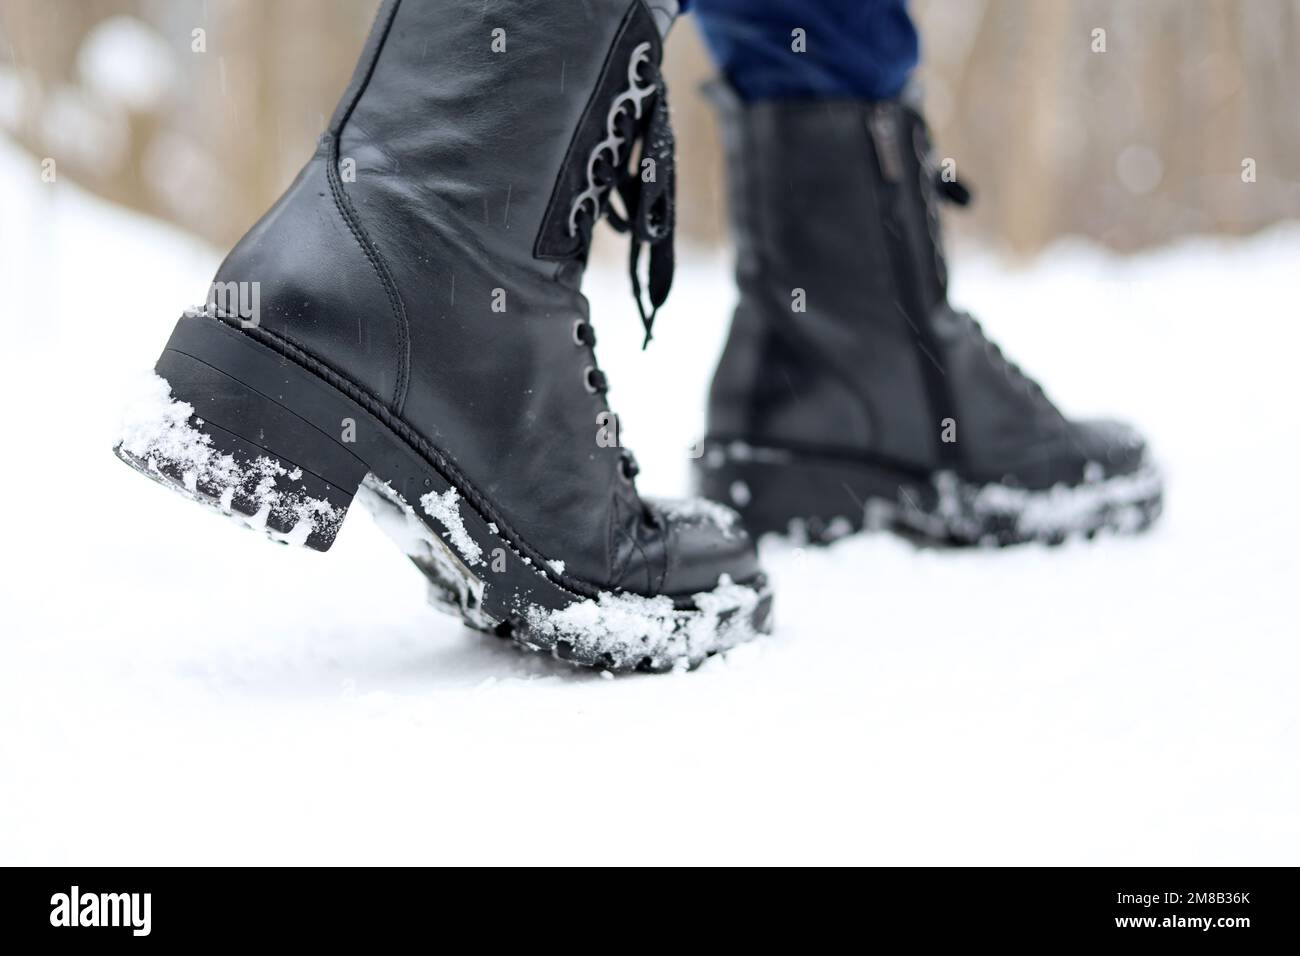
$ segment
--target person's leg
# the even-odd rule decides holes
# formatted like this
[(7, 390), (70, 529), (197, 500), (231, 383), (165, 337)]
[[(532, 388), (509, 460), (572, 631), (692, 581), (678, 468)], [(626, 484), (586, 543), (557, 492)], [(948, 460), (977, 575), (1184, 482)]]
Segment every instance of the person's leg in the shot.
[(702, 493), (738, 506), (755, 535), (801, 524), (813, 538), (828, 538), (877, 519), (933, 538), (966, 542), (1054, 540), (1103, 528), (1131, 530), (1148, 525), (1160, 509), (1161, 485), (1139, 434), (1117, 423), (1067, 420), (1034, 382), (987, 340), (972, 317), (949, 306), (938, 206), (945, 201), (964, 204), (970, 196), (932, 154), (926, 123), (904, 88), (916, 56), (916, 37), (900, 0), (697, 0), (696, 9), (727, 82), (714, 88), (723, 127), (740, 295), (729, 336), (710, 390), (706, 452), (697, 469)]
[(691, 0), (687, 8), (693, 11), (719, 69), (743, 100), (829, 98), (882, 99), (900, 94), (918, 60), (918, 38), (904, 0)]

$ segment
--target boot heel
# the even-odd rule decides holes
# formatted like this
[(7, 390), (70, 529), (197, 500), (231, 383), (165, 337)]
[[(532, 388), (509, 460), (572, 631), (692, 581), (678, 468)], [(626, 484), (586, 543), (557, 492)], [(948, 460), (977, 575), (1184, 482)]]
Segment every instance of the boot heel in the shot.
[[(282, 390), (279, 402), (246, 382), (237, 349), (205, 349), (205, 341), (223, 344), (214, 319), (184, 319), (155, 367), (156, 376), (128, 413), (116, 455), (135, 469), (193, 499), (209, 505), (277, 540), (325, 552), (330, 548), (367, 469), (341, 442), (310, 424), (281, 401), (292, 389)], [(198, 321), (213, 326), (197, 335), (184, 324)], [(287, 376), (307, 374), (286, 365), (280, 371)]]

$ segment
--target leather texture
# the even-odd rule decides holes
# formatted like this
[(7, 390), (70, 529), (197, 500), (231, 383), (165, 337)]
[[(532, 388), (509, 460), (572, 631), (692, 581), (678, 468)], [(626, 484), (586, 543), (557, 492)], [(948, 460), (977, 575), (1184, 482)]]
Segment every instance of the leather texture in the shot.
[[(923, 117), (903, 101), (764, 101), (745, 105), (724, 85), (710, 89), (723, 129), (740, 300), (711, 388), (708, 418), (710, 437), (858, 459), (921, 475), (949, 469), (974, 482), (1010, 481), (1032, 489), (1081, 481), (1090, 462), (1108, 475), (1130, 473), (1141, 464), (1146, 450), (1139, 435), (1116, 422), (1068, 422), (1034, 382), (1005, 360), (971, 317), (950, 307), (939, 214), (939, 177)], [(956, 442), (943, 442), (946, 419), (955, 422)]]
[[(658, 63), (661, 28), (641, 0), (546, 3), (506, 0), (389, 0), (380, 9), (370, 41), (317, 153), (289, 191), (225, 260), (217, 280), (262, 282), (262, 329), (283, 337), (369, 391), (446, 454), (516, 532), (542, 553), (566, 563), (566, 573), (601, 587), (678, 595), (711, 589), (723, 572), (745, 581), (758, 573), (751, 543), (693, 542), (696, 530), (679, 532), (640, 500), (620, 450), (597, 442), (607, 402), (587, 385), (596, 363), (590, 346), (574, 341), (574, 323), (589, 321), (587, 301), (579, 291), (587, 250), (581, 243), (542, 249), (543, 222), (549, 206), (565, 207), (588, 159), (580, 145), (601, 138), (612, 92), (627, 81), (627, 48), (648, 42)], [(680, 551), (696, 547), (716, 558), (702, 563)], [(355, 179), (339, 172), (354, 165)]]
[(878, 228), (881, 201), (873, 179), (864, 110), (853, 102), (803, 103), (764, 101), (744, 106), (727, 87), (714, 86), (709, 89), (722, 120), (740, 297), (729, 338), (710, 390), (709, 431), (714, 437), (747, 439), (772, 444), (825, 444), (902, 461), (925, 462), (932, 458), (932, 441), (919, 362), (906, 316), (897, 307), (884, 237)]

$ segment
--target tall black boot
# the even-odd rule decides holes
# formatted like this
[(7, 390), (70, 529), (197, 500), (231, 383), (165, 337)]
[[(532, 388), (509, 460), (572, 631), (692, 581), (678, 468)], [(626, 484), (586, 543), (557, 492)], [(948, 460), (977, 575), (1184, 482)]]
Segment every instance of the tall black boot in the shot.
[(710, 395), (708, 442), (698, 472), (703, 493), (738, 506), (752, 534), (802, 527), (816, 540), (868, 525), (891, 525), (934, 538), (971, 543), (1061, 539), (1072, 533), (1145, 528), (1161, 505), (1161, 481), (1138, 434), (1121, 423), (1067, 420), (1034, 382), (985, 337), (975, 319), (949, 306), (937, 207), (940, 199), (964, 203), (970, 196), (959, 182), (946, 180), (934, 164), (924, 120), (906, 101), (764, 102), (745, 106), (726, 88), (716, 87), (730, 182), (740, 300)]
[[(581, 283), (593, 226), (606, 212), (639, 248), (650, 246), (647, 327), (671, 280), (673, 144), (659, 68), (662, 38), (676, 13), (676, 0), (594, 0), (548, 3), (513, 0), (387, 0), (356, 72), (317, 151), (286, 194), (232, 251), (218, 273), (207, 309), (182, 317), (157, 365), (159, 400), (131, 421), (117, 453), (137, 469), (288, 540), (325, 551), (357, 492), (368, 501), (434, 584), (434, 594), (470, 624), (579, 662), (612, 668), (661, 669), (702, 658), (767, 628), (770, 601), (751, 541), (727, 509), (696, 502), (656, 504), (637, 495), (634, 460), (617, 445)], [(615, 216), (608, 201), (617, 189), (624, 211)]]

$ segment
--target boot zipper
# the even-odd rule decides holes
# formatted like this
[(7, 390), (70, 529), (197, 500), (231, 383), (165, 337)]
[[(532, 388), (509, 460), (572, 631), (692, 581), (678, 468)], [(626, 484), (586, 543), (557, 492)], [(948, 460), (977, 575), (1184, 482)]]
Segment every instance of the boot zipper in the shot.
[(871, 108), (867, 118), (867, 127), (881, 176), (886, 187), (880, 204), (886, 237), (885, 243), (901, 305), (909, 321), (915, 343), (921, 352), (920, 365), (930, 406), (936, 438), (934, 442), (940, 464), (955, 468), (960, 458), (957, 444), (941, 442), (937, 437), (943, 419), (955, 418), (952, 399), (941, 362), (941, 348), (930, 326), (929, 316), (924, 314), (919, 277), (913, 263), (908, 236), (899, 217), (899, 204), (903, 200), (902, 187), (906, 166), (899, 137), (898, 119), (888, 104), (877, 104)]
[(903, 175), (903, 163), (896, 125), (884, 106), (875, 106), (868, 117), (868, 128), (882, 175), (886, 182), (893, 184), (901, 182)]

